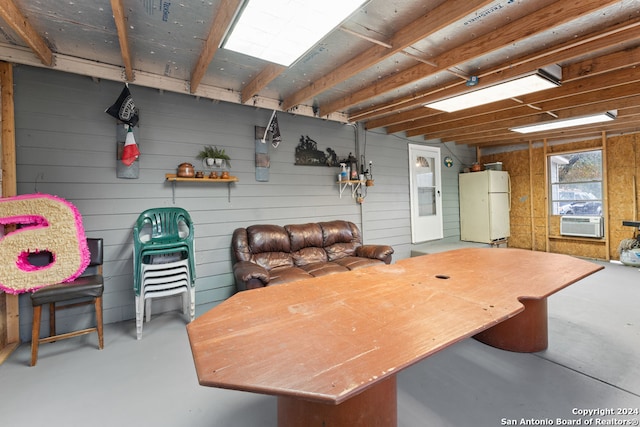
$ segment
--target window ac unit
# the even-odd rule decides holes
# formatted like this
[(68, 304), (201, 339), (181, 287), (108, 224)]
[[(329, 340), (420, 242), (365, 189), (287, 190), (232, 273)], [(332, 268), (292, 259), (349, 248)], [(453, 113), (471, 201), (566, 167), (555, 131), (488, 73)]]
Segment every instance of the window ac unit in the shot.
[(604, 236), (604, 218), (599, 216), (572, 216), (562, 216), (560, 223), (560, 234), (568, 236), (588, 237), (601, 238)]

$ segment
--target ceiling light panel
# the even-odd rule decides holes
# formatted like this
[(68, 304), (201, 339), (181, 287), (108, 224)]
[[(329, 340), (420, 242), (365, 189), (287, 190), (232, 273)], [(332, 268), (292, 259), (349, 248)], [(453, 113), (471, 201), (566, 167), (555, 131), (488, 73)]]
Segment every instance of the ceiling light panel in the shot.
[(512, 98), (559, 86), (558, 82), (537, 73), (483, 88), (464, 93), (453, 97), (431, 103), (425, 104), (425, 106), (431, 108), (447, 112), (452, 112), (487, 104), (501, 100)]
[(224, 48), (285, 66), (289, 66), (366, 2), (362, 0), (324, 0), (320, 1), (298, 0), (250, 0), (244, 7), (232, 28), (224, 44)]
[(512, 131), (524, 134), (558, 129), (576, 126), (592, 124), (597, 123), (614, 120), (616, 116), (615, 112), (607, 112), (598, 114), (566, 119), (554, 120), (538, 124), (516, 127), (509, 129)]

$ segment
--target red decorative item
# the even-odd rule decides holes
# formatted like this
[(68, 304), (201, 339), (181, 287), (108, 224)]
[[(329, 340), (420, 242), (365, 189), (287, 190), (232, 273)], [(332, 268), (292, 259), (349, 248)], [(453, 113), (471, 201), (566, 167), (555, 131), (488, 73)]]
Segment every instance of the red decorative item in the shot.
[(131, 126), (129, 126), (128, 131), (126, 137), (121, 160), (123, 164), (127, 166), (131, 166), (138, 157), (139, 157), (140, 153), (133, 134), (133, 130)]

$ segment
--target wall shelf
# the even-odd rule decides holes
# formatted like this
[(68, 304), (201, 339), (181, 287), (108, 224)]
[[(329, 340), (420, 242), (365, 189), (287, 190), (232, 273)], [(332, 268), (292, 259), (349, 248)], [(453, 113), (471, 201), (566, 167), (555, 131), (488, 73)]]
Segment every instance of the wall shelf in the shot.
[(363, 183), (363, 181), (357, 180), (340, 180), (342, 181), (337, 181), (338, 186), (339, 184), (340, 194), (340, 198), (342, 198), (342, 194), (349, 185), (351, 188), (351, 194), (354, 199), (357, 191)]
[(172, 200), (175, 205), (175, 188), (176, 182), (194, 182), (201, 183), (216, 184), (227, 183), (228, 191), (228, 200), (230, 203), (231, 187), (231, 183), (239, 181), (237, 177), (233, 176), (229, 176), (228, 178), (211, 178), (207, 177), (199, 178), (192, 178), (178, 177), (177, 174), (171, 174), (167, 173), (165, 176), (167, 181), (170, 181), (172, 184)]
[(179, 177), (175, 174), (171, 174), (167, 173), (166, 178), (167, 181), (184, 182), (197, 182), (220, 183), (224, 183), (239, 182), (238, 178), (234, 176), (230, 176), (227, 178), (218, 178), (214, 179), (206, 177), (202, 178), (191, 178)]

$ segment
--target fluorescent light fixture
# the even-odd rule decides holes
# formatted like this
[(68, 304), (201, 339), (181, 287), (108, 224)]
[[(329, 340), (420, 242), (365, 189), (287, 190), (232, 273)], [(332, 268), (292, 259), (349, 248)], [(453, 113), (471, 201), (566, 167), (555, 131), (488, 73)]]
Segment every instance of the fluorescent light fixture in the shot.
[(362, 0), (248, 0), (243, 6), (223, 45), (224, 48), (286, 66), (290, 65), (366, 2)]
[(529, 133), (552, 130), (557, 129), (575, 126), (597, 123), (614, 120), (616, 117), (616, 111), (612, 112), (609, 112), (573, 118), (567, 119), (554, 120), (533, 125), (529, 125), (510, 128), (510, 130), (516, 132), (524, 134)]
[(453, 112), (486, 104), (501, 100), (512, 98), (547, 89), (559, 86), (560, 82), (561, 70), (557, 65), (552, 68), (542, 69), (536, 71), (532, 74), (520, 77), (493, 85), (461, 94), (453, 97), (426, 104), (423, 106), (447, 112)]

